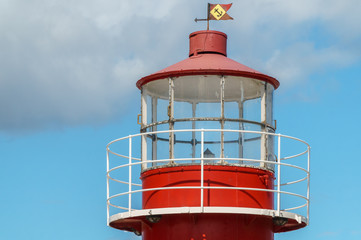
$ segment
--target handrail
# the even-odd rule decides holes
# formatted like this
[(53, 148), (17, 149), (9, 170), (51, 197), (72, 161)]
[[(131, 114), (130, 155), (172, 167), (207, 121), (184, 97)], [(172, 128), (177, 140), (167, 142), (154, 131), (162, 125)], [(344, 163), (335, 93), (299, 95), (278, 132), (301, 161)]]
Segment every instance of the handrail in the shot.
[(301, 182), (307, 180), (307, 176), (301, 179), (286, 183), (280, 185), (283, 186), (290, 185)]
[(226, 132), (245, 133), (249, 133), (260, 134), (271, 135), (276, 136), (281, 135), (281, 137), (292, 139), (303, 143), (310, 147), (308, 143), (298, 138), (293, 137), (286, 135), (279, 134), (270, 132), (266, 132), (247, 130), (243, 130), (223, 129), (180, 129), (176, 130), (163, 130), (159, 131), (145, 132), (127, 136), (120, 138), (114, 140), (108, 143), (106, 147), (108, 151), (109, 146), (116, 142), (126, 139), (131, 138), (139, 137), (139, 136), (155, 134), (169, 133), (174, 132), (172, 133), (181, 132)]
[[(113, 153), (111, 154), (124, 158), (129, 159), (129, 157), (127, 156), (116, 153), (110, 150), (109, 149), (109, 153)], [(140, 161), (142, 160), (139, 158), (138, 158), (133, 157), (132, 159)]]
[[(160, 162), (168, 162), (172, 159), (163, 159), (161, 160), (148, 160), (143, 162), (139, 162), (128, 164), (120, 165), (111, 169), (107, 172), (107, 177), (112, 180), (120, 183), (129, 184), (128, 182), (119, 180), (110, 176), (110, 173), (115, 170), (126, 167), (138, 165), (145, 163)], [(277, 165), (295, 167), (293, 168), (299, 169), (307, 173), (306, 169), (289, 164), (283, 163), (273, 162), (269, 162), (264, 160), (260, 160), (241, 158), (222, 158), (222, 160), (227, 161), (239, 161), (254, 162), (263, 163), (265, 162), (269, 164)], [(281, 186), (290, 185), (300, 182), (301, 182), (307, 179), (307, 175), (306, 177), (290, 182), (285, 183), (281, 183)], [(180, 158), (175, 160), (178, 162), (193, 160), (201, 160), (201, 158)], [(206, 161), (221, 160), (219, 159), (221, 158), (207, 158), (202, 160)], [(134, 186), (143, 186), (140, 184), (130, 183)], [(247, 163), (243, 165), (247, 166)], [(191, 164), (194, 165), (196, 164)]]
[[(223, 158), (221, 159), (225, 161), (243, 161), (248, 162), (265, 163), (265, 162), (269, 164), (285, 166), (293, 167), (297, 169), (301, 170), (307, 173), (307, 170), (303, 168), (289, 164), (283, 163), (264, 161), (266, 160), (261, 160), (242, 158)], [(149, 160), (141, 162), (137, 162), (129, 164), (126, 164), (120, 165), (111, 169), (107, 172), (107, 176), (112, 180), (116, 181), (120, 183), (129, 184), (128, 182), (122, 181), (112, 177), (110, 175), (111, 172), (118, 169), (131, 166), (140, 165), (144, 163), (161, 162), (168, 162), (172, 159), (163, 159), (159, 160)], [(281, 183), (281, 186), (289, 185), (301, 182), (307, 179), (307, 175), (306, 177), (291, 182), (285, 183)], [(175, 160), (178, 162), (194, 160), (194, 161), (201, 160), (201, 158), (179, 158)], [(205, 161), (209, 161), (220, 160), (221, 158), (207, 158), (203, 160)], [(132, 185), (137, 186), (141, 186), (143, 185), (139, 184), (132, 183)], [(247, 166), (247, 163), (243, 165)], [(191, 164), (194, 165), (196, 164)]]
[[(306, 221), (308, 224), (309, 214), (309, 202), (310, 192), (309, 188), (310, 174), (310, 147), (308, 143), (300, 139), (294, 137), (268, 132), (263, 132), (246, 130), (214, 129), (183, 129), (179, 130), (166, 130), (140, 133), (116, 139), (107, 144), (106, 148), (107, 152), (107, 216), (109, 225), (110, 210), (110, 206), (130, 213), (138, 209), (132, 208), (132, 201), (134, 194), (143, 192), (176, 189), (200, 189), (200, 208), (204, 211), (203, 200), (203, 195), (204, 189), (227, 189), (254, 191), (273, 192), (276, 196), (275, 209), (279, 215), (281, 211), (291, 212), (298, 209), (302, 209), (306, 208)], [(203, 154), (205, 141), (204, 133), (209, 132), (223, 132), (246, 133), (274, 136), (279, 150), (275, 152), (276, 161), (272, 161), (246, 158), (228, 158), (224, 157), (204, 158)], [(274, 166), (276, 171), (276, 176), (275, 189), (265, 189), (241, 187), (203, 186), (204, 166), (210, 161), (219, 161), (231, 164), (235, 161), (237, 166), (248, 166), (252, 163), (266, 163)], [(132, 157), (132, 145), (133, 139), (152, 134), (159, 134), (175, 133), (179, 132), (201, 132), (201, 141), (197, 143), (201, 145), (201, 158), (180, 158), (168, 159), (146, 160), (142, 161), (138, 158)], [(142, 187), (141, 183), (132, 182), (132, 167), (143, 164), (154, 163), (162, 163), (171, 162), (176, 165), (189, 161), (193, 162), (184, 164), (199, 165), (201, 166), (200, 186), (191, 186), (169, 187), (141, 189), (132, 189), (132, 186)], [(308, 150), (289, 156), (281, 157), (281, 138), (285, 138), (305, 144)], [(280, 167), (287, 167), (300, 170), (306, 175), (298, 179), (294, 179), (281, 184), (281, 179), (285, 171)], [(305, 200), (307, 203), (289, 208), (283, 208), (282, 205), (285, 202), (280, 197), (284, 195), (290, 195)], [(282, 190), (282, 186), (288, 186), (302, 182), (307, 182), (307, 191), (306, 196), (299, 193)], [(128, 140), (129, 154), (127, 155), (114, 152), (110, 149), (111, 145), (124, 140)], [(110, 182), (114, 182), (118, 184), (128, 185), (128, 191), (123, 192), (110, 195)], [(110, 154), (128, 161), (123, 164), (110, 168)], [(301, 166), (284, 162), (290, 159), (298, 159), (306, 155), (307, 160), (303, 164), (307, 166), (306, 168)], [(122, 168), (128, 168), (128, 176), (125, 176), (121, 179), (111, 175), (117, 174), (114, 171)], [(121, 206), (118, 204), (113, 204), (111, 200), (128, 195), (128, 204), (122, 203), (126, 206)]]
[(307, 153), (308, 151), (309, 150), (305, 150), (305, 151), (298, 154), (287, 157), (281, 158), (281, 160), (285, 160), (298, 157), (303, 155)]
[[(277, 190), (258, 188), (237, 187), (232, 187), (212, 186), (182, 186), (180, 187), (168, 187), (152, 188), (148, 188), (139, 190), (135, 190), (130, 192), (125, 192), (113, 195), (107, 199), (108, 204), (112, 205), (113, 206), (117, 206), (110, 203), (111, 199), (130, 194), (145, 192), (152, 191), (168, 190), (187, 189), (217, 189), (238, 190), (257, 191), (266, 192), (270, 192), (277, 193), (278, 191)], [(302, 198), (307, 201), (306, 205), (309, 200), (305, 197), (299, 194), (291, 193), (292, 192), (281, 191), (281, 193), (291, 195)], [(298, 206), (291, 209), (295, 209), (306, 206), (304, 205), (300, 206)], [(120, 208), (128, 210), (128, 208), (122, 207), (120, 207)]]

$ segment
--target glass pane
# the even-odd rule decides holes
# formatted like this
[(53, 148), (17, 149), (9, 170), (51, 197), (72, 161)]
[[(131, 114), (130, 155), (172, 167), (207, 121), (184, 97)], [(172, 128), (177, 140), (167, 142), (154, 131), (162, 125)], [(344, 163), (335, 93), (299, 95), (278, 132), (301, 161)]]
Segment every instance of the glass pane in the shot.
[(147, 115), (147, 124), (154, 123), (154, 122), (163, 121), (168, 119), (168, 112), (169, 98), (168, 96), (169, 92), (168, 87), (169, 89), (169, 84), (168, 79), (162, 79), (164, 80), (159, 80), (148, 83), (143, 86), (143, 91), (146, 96), (146, 101), (147, 107), (146, 105)]
[(199, 103), (197, 104), (196, 117), (215, 117), (220, 118), (221, 116), (221, 103), (219, 102), (213, 103), (207, 102), (209, 103)]
[[(175, 136), (174, 155), (176, 159), (179, 158), (192, 158), (192, 136), (193, 136), (191, 131), (187, 131), (185, 132), (177, 132), (176, 131)], [(189, 129), (193, 128), (191, 122), (187, 121), (188, 122), (177, 122), (174, 124), (174, 128), (177, 129)], [(191, 161), (182, 161), (184, 160), (177, 162), (180, 164), (191, 163)]]
[(261, 87), (263, 87), (265, 82), (257, 80), (241, 77), (226, 76), (225, 79), (225, 87), (224, 91), (225, 95), (225, 101), (245, 101), (250, 99), (259, 98), (261, 95)]
[(169, 80), (167, 79), (160, 79), (162, 80), (158, 80), (150, 82), (144, 85), (143, 88), (147, 90), (147, 94), (152, 95), (152, 96), (164, 99), (168, 99), (169, 93)]
[[(224, 132), (224, 157), (227, 158), (239, 158), (240, 152), (241, 150), (242, 152), (242, 146), (240, 143), (240, 133), (234, 132)], [(229, 160), (230, 165), (231, 164), (235, 164), (240, 162), (237, 161)]]
[(204, 152), (205, 164), (213, 164), (219, 162), (219, 158), (221, 154), (221, 146), (220, 142), (221, 138), (221, 133), (219, 132), (204, 132)]
[(174, 79), (174, 85), (175, 101), (201, 102), (220, 102), (220, 80), (221, 80), (219, 76), (211, 75), (206, 76), (187, 76)]
[[(260, 160), (260, 141), (261, 139), (259, 134), (249, 133), (245, 133), (244, 135), (243, 156), (245, 159), (249, 159)], [(260, 164), (259, 162), (245, 161), (244, 160), (244, 164), (254, 166), (259, 166)]]
[(261, 98), (255, 98), (257, 99), (252, 99), (245, 101), (243, 105), (244, 109), (243, 108), (244, 114), (243, 112), (244, 119), (254, 121), (260, 122), (261, 120)]
[[(169, 133), (161, 133), (157, 134), (157, 158), (158, 160), (169, 159)], [(158, 166), (168, 164), (168, 160), (167, 162), (163, 162), (157, 163)]]
[(192, 104), (188, 102), (183, 102), (175, 101), (174, 104), (174, 117), (175, 119), (188, 118), (192, 118)]
[(239, 119), (239, 106), (238, 102), (234, 101), (230, 102), (225, 102), (224, 105), (224, 112), (225, 118), (228, 118)]
[(169, 119), (168, 112), (169, 101), (167, 100), (162, 99), (158, 99), (157, 110), (157, 118), (156, 118), (158, 122), (162, 121), (167, 120)]

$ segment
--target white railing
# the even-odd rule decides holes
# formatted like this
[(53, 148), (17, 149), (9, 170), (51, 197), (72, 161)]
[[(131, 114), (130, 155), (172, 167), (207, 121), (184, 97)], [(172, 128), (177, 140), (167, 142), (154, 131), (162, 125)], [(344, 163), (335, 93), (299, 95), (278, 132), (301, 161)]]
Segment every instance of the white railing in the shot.
[[(128, 212), (128, 216), (132, 216), (132, 212), (141, 210), (141, 204), (137, 207), (132, 206), (132, 202), (136, 200), (141, 201), (141, 196), (133, 196), (148, 191), (178, 189), (200, 189), (200, 207), (202, 213), (204, 211), (203, 200), (204, 189), (228, 189), (254, 191), (272, 192), (276, 195), (274, 212), (276, 216), (281, 216), (286, 212), (292, 212), (306, 218), (306, 224), (308, 224), (309, 215), (310, 181), (310, 145), (304, 141), (297, 138), (279, 134), (254, 131), (238, 130), (202, 129), (188, 130), (173, 130), (150, 132), (132, 135), (114, 140), (107, 145), (107, 218), (109, 224), (110, 211), (112, 207), (114, 214)], [(273, 162), (264, 160), (243, 158), (203, 158), (205, 137), (204, 134), (209, 132), (225, 132), (248, 133), (274, 136), (277, 149), (275, 153), (277, 160)], [(223, 162), (241, 162), (246, 166), (251, 163), (270, 164), (274, 165), (276, 179), (275, 182), (275, 189), (266, 189), (239, 187), (204, 186), (204, 163), (213, 160), (220, 160)], [(134, 152), (140, 155), (140, 137), (148, 135), (169, 133), (172, 132), (200, 132), (201, 136), (201, 141), (197, 144), (201, 144), (200, 158), (180, 158), (151, 160), (141, 161), (140, 156), (134, 156)], [(150, 163), (164, 163), (171, 162), (176, 164), (198, 160), (201, 166), (200, 177), (200, 186), (167, 187), (147, 189), (141, 189), (142, 185), (139, 179), (142, 165)], [(303, 149), (293, 154), (289, 154), (281, 155), (281, 150), (291, 151), (295, 145), (300, 145)], [(110, 193), (112, 183), (118, 184), (114, 193)], [(127, 144), (118, 146), (120, 150), (116, 151), (109, 148), (115, 148), (115, 144), (127, 143)], [(298, 186), (288, 191), (282, 189), (291, 186)], [(128, 148), (127, 154), (120, 154), (119, 151), (123, 151)], [(291, 203), (296, 202), (296, 206), (285, 207)], [(285, 161), (297, 161), (297, 164), (286, 163)], [(290, 201), (287, 197), (292, 196), (297, 200)], [(127, 187), (121, 191), (119, 185)], [(139, 144), (133, 144), (135, 140), (139, 140)], [(281, 148), (281, 140), (286, 147)], [(302, 210), (302, 213), (296, 213), (295, 210)], [(293, 171), (281, 169), (286, 167)], [(135, 152), (134, 145), (139, 148)], [(294, 174), (294, 170), (298, 170), (298, 174)], [(297, 175), (296, 179), (288, 179)], [(290, 143), (284, 143), (286, 139)], [(136, 181), (132, 178), (136, 176)], [(304, 184), (300, 188), (299, 184)], [(286, 199), (281, 199), (284, 195)], [(301, 199), (303, 203), (299, 203)], [(127, 195), (129, 197), (124, 199)]]

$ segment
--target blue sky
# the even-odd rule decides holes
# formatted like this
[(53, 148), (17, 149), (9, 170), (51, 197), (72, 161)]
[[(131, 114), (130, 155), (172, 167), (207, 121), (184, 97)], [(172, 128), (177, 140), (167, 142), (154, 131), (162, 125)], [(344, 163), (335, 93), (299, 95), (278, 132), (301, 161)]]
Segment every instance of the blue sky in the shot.
[[(192, 19), (205, 17), (206, 1), (174, 0), (141, 1), (91, 0), (48, 1), (0, 0), (0, 210), (0, 239), (105, 239), (136, 239), (133, 235), (106, 227), (105, 146), (110, 140), (139, 132), (136, 117), (140, 110), (139, 90), (134, 86), (138, 79), (187, 57), (189, 33), (206, 28), (203, 23), (195, 23)], [(311, 213), (310, 226), (298, 231), (276, 235), (276, 239), (361, 239), (360, 219), (361, 209), (358, 175), (361, 168), (359, 136), (361, 132), (358, 121), (361, 117), (361, 109), (358, 103), (361, 87), (361, 27), (361, 2), (357, 0), (307, 0), (301, 1), (269, 0), (235, 2), (229, 12), (235, 21), (211, 22), (211, 28), (228, 33), (228, 54), (230, 58), (277, 78), (282, 85), (275, 93), (274, 111), (279, 133), (298, 137), (309, 142), (312, 148)]]

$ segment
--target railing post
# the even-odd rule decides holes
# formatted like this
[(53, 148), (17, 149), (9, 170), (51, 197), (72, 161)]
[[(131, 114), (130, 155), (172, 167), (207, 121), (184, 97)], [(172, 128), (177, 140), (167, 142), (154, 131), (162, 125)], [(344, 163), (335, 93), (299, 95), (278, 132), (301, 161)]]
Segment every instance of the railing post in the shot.
[(201, 210), (203, 213), (204, 209), (204, 202), (203, 204), (204, 198), (204, 132), (202, 128), (201, 133)]
[(310, 208), (309, 210), (310, 194), (310, 148), (308, 145), (308, 154), (307, 158), (308, 156), (307, 163), (307, 177), (308, 175), (307, 182), (307, 224), (309, 224), (309, 214)]
[(225, 81), (224, 76), (222, 76), (221, 81), (221, 122), (220, 120), (221, 126), (221, 154), (220, 152), (221, 161), (219, 162), (224, 163), (224, 129), (224, 122), (225, 124), (224, 115), (224, 91)]
[(281, 134), (278, 134), (278, 148), (277, 169), (278, 169), (277, 174), (277, 213), (279, 217), (280, 215), (280, 214), (281, 202), (280, 204), (281, 198), (280, 194), (281, 188), (281, 153)]
[(106, 163), (107, 177), (106, 179), (107, 183), (107, 203), (106, 201), (107, 205), (107, 226), (109, 226), (109, 205), (108, 201), (109, 197), (109, 176), (108, 178), (109, 170), (109, 154), (108, 147), (107, 145), (106, 153), (107, 165)]
[(129, 138), (129, 178), (128, 185), (129, 189), (128, 202), (128, 207), (129, 215), (131, 214), (131, 210), (132, 198), (131, 194), (132, 188), (132, 156), (132, 139), (130, 135)]

